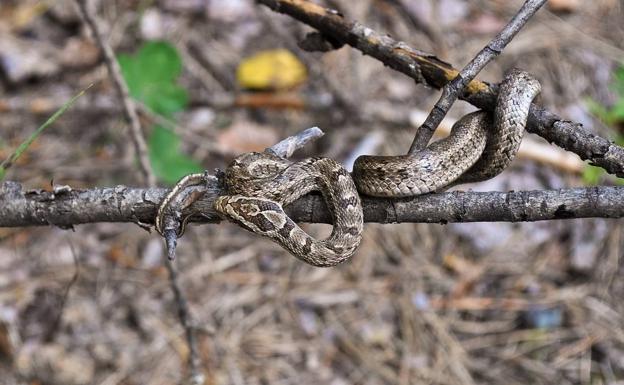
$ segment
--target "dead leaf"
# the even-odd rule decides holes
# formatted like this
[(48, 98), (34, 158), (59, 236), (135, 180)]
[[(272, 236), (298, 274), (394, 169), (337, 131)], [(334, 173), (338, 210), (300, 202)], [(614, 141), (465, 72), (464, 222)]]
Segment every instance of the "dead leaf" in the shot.
[(237, 95), (235, 101), (236, 106), (248, 108), (260, 108), (283, 109), (303, 109), (306, 105), (306, 101), (301, 95), (291, 92), (250, 92)]
[(14, 358), (14, 348), (12, 340), (9, 329), (9, 324), (3, 320), (0, 320), (0, 357), (7, 362), (13, 362)]
[(221, 132), (217, 138), (217, 144), (223, 152), (240, 153), (254, 151), (262, 151), (266, 148), (271, 146), (278, 141), (277, 134), (271, 128), (246, 121), (232, 124), (229, 128)]
[(486, 35), (495, 34), (503, 28), (505, 24), (504, 20), (501, 19), (494, 15), (485, 13), (476, 17), (469, 19), (459, 25), (462, 31), (467, 32), (474, 34)]
[(26, 345), (19, 352), (16, 361), (16, 367), (18, 372), (23, 376), (33, 380), (41, 380), (48, 384), (80, 385), (92, 383), (95, 370), (95, 366), (93, 360), (84, 353), (73, 352), (69, 351), (63, 346), (59, 344), (33, 345)]
[(305, 82), (307, 78), (307, 72), (305, 67), (301, 61), (289, 51), (284, 49), (263, 51), (242, 61), (237, 70), (237, 81), (241, 87), (249, 89), (268, 90), (281, 90), (290, 89)]
[(52, 46), (30, 39), (12, 36), (11, 34), (0, 34), (0, 68), (4, 73), (9, 81), (16, 83), (35, 77), (45, 77), (57, 73), (60, 69), (57, 51)]
[(50, 5), (43, 1), (25, 1), (14, 6), (8, 6), (4, 11), (2, 15), (2, 19), (6, 19), (11, 30), (20, 32), (28, 28), (34, 20), (35, 20), (49, 9)]
[(570, 13), (574, 12), (579, 8), (581, 4), (580, 0), (550, 0), (548, 3), (548, 7), (551, 11), (559, 13)]
[(136, 267), (137, 263), (136, 259), (135, 259), (134, 255), (128, 254), (123, 246), (114, 244), (111, 247), (106, 254), (107, 259), (111, 260), (111, 261), (120, 266), (128, 268), (132, 268)]
[(74, 68), (88, 67), (96, 63), (100, 56), (100, 50), (93, 42), (86, 39), (78, 38), (69, 38), (60, 53), (60, 63), (67, 67)]

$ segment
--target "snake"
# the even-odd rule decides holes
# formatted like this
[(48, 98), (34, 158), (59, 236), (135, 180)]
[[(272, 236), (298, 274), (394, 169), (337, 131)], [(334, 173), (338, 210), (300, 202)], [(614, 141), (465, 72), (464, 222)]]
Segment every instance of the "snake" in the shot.
[[(292, 163), (268, 151), (246, 153), (235, 158), (225, 171), (224, 181), (226, 192), (214, 201), (213, 207), (223, 217), (254, 233), (270, 238), (299, 259), (314, 266), (323, 267), (335, 266), (349, 259), (356, 251), (362, 239), (363, 225), (363, 214), (360, 194), (376, 197), (392, 198), (409, 197), (438, 192), (458, 184), (487, 180), (501, 173), (514, 159), (522, 139), (532, 101), (541, 91), (540, 83), (529, 73), (514, 68), (507, 73), (500, 85), (493, 114), (482, 110), (467, 114), (454, 124), (449, 135), (412, 154), (395, 156), (362, 155), (355, 160), (352, 175), (339, 163), (329, 158), (315, 157)], [(331, 214), (333, 226), (331, 234), (325, 239), (317, 240), (300, 228), (286, 213), (284, 207), (312, 191), (320, 191)]]
[[(354, 254), (362, 239), (363, 225), (363, 214), (361, 202), (357, 189), (349, 173), (341, 164), (330, 158), (311, 158), (298, 162), (290, 162), (269, 152), (250, 152), (235, 158), (226, 169), (224, 178), (228, 194), (219, 196), (213, 205), (217, 212), (246, 229), (274, 240), (296, 257), (309, 264), (319, 267), (330, 267), (344, 262)], [(312, 191), (320, 191), (332, 216), (333, 224), (332, 231), (328, 238), (320, 241), (313, 238), (302, 229), (284, 212), (283, 207)]]
[(517, 69), (512, 69), (506, 75), (500, 85), (493, 115), (482, 110), (466, 114), (454, 124), (448, 136), (433, 143), (424, 149), (413, 154), (394, 156), (361, 156), (356, 159), (353, 169), (353, 178), (362, 194), (379, 197), (409, 197), (440, 191), (455, 185), (483, 181), (494, 177), (508, 167), (518, 151), (524, 132), (532, 100), (541, 92), (541, 85), (530, 73)]

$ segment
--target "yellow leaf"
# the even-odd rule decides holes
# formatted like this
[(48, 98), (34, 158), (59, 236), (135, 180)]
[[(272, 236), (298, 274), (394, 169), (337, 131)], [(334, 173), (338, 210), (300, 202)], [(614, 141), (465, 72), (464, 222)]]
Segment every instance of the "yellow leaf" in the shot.
[(290, 89), (304, 82), (307, 77), (307, 72), (305, 67), (301, 61), (289, 51), (284, 49), (274, 49), (260, 52), (243, 60), (240, 64), (237, 70), (237, 81), (242, 88), (265, 90), (267, 89), (278, 90)]
[(13, 10), (9, 9), (12, 14), (12, 20), (10, 20), (10, 26), (17, 31), (21, 31), (25, 29), (30, 26), (33, 21), (43, 14), (50, 8), (50, 4), (44, 1), (39, 1), (35, 3), (26, 3), (18, 4)]

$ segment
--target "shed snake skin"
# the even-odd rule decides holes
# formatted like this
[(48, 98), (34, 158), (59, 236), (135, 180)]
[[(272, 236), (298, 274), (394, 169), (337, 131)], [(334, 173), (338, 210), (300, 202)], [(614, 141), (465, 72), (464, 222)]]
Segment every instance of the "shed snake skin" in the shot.
[[(524, 131), (531, 102), (541, 91), (540, 83), (528, 73), (512, 69), (501, 83), (494, 114), (478, 111), (465, 115), (453, 127), (449, 136), (433, 143), (423, 150), (414, 154), (397, 156), (361, 156), (355, 162), (352, 177), (339, 163), (327, 158), (312, 158), (294, 163), (268, 153), (245, 153), (235, 159), (225, 171), (224, 181), (227, 193), (215, 199), (214, 208), (222, 216), (257, 234), (269, 237), (302, 261), (318, 267), (334, 266), (347, 260), (354, 254), (362, 239), (363, 215), (359, 193), (371, 196), (388, 198), (414, 196), (442, 190), (456, 184), (481, 181), (494, 177), (508, 166), (517, 153)], [(321, 192), (333, 219), (333, 231), (327, 239), (317, 240), (310, 236), (287, 216), (283, 207), (312, 191)]]

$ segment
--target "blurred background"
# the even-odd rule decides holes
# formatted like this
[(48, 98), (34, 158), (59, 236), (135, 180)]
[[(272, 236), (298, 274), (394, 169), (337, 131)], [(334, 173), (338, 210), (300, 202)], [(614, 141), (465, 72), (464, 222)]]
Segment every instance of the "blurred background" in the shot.
[[(305, 265), (274, 244), (230, 224), (190, 226), (177, 251), (181, 282), (195, 321), (205, 384), (529, 384), (624, 384), (624, 286), (622, 278), (622, 220), (585, 219), (531, 223), (507, 223), (366, 225), (363, 243), (354, 259), (334, 269), (318, 269)], [(187, 173), (223, 167), (238, 153), (262, 149), (305, 128), (318, 125), (327, 135), (295, 156), (329, 156), (349, 165), (359, 154), (405, 154), (416, 129), (440, 95), (347, 46), (327, 53), (306, 53), (296, 45), (311, 28), (248, 0), (114, 0), (94, 2), (101, 26), (117, 55), (132, 95), (138, 100), (151, 163), (163, 187)], [(51, 227), (0, 229), (0, 384), (177, 384), (186, 378), (188, 351), (162, 260), (162, 238), (131, 224), (100, 223), (78, 226), (71, 231)], [(25, 188), (51, 189), (51, 183), (79, 188), (125, 185), (140, 186), (141, 180), (123, 113), (98, 49), (71, 1), (1, 0), (0, 5), (0, 158), (4, 159), (48, 117), (81, 89), (96, 84), (30, 147), (4, 178), (22, 183)], [(605, 137), (621, 143), (624, 118), (624, 4), (616, 0), (551, 0), (478, 78), (498, 83), (507, 69), (517, 66), (534, 74), (544, 86), (539, 103)], [(328, 0), (317, 2), (461, 68), (505, 25), (522, 1), (402, 0)], [(527, 134), (520, 157), (500, 177), (468, 188), (480, 191), (546, 189), (620, 182), (535, 136)], [(446, 127), (474, 108), (460, 100), (442, 125)], [(327, 225), (305, 225), (305, 229), (320, 238), (330, 232)]]

